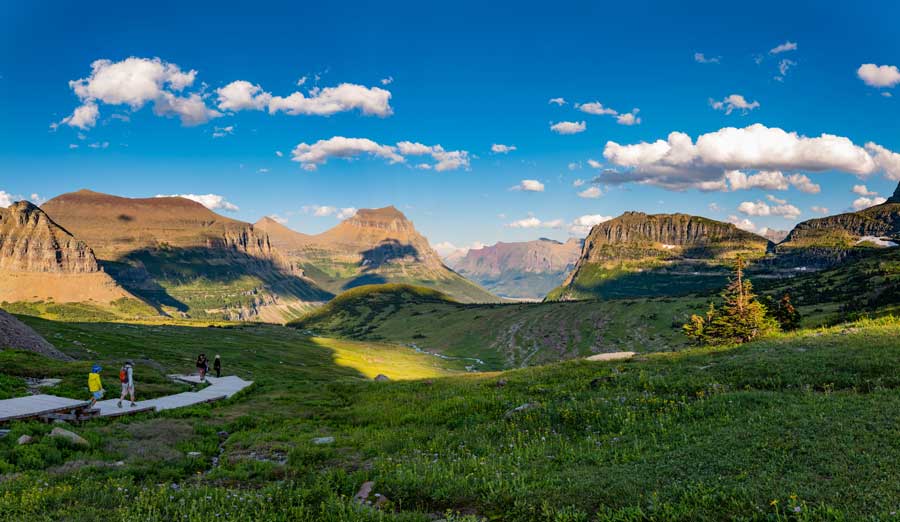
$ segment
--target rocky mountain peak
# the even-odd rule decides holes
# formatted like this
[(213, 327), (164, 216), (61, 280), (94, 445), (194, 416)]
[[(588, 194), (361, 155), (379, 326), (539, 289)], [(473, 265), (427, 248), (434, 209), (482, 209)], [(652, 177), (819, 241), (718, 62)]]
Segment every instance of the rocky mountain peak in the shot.
[(15, 203), (6, 209), (0, 209), (0, 269), (7, 271), (26, 272), (73, 273), (92, 273), (100, 270), (93, 252), (84, 242), (76, 239), (66, 230), (58, 225), (38, 207), (25, 201)]
[(889, 203), (900, 204), (900, 184), (898, 184), (898, 186), (893, 194), (887, 201), (887, 203)]

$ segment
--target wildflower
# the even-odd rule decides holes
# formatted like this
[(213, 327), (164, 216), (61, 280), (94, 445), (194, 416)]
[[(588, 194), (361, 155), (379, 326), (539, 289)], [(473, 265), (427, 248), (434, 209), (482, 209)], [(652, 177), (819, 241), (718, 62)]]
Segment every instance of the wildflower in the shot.
[(773, 499), (770, 503), (771, 506), (777, 506), (778, 502), (779, 502), (778, 499)]
[(802, 510), (803, 509), (799, 506), (795, 506), (793, 509), (794, 513), (800, 513)]

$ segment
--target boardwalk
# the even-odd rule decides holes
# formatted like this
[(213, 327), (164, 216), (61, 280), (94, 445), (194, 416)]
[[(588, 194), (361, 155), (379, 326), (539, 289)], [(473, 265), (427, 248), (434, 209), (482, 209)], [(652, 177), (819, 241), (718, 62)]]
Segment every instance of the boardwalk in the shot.
[[(133, 408), (128, 400), (122, 402), (122, 408), (118, 407), (118, 397), (97, 402), (92, 413), (100, 417), (110, 417), (150, 411), (161, 411), (190, 406), (229, 398), (253, 383), (235, 376), (228, 376), (220, 378), (208, 377), (209, 386), (196, 392), (186, 392), (138, 402)], [(89, 401), (81, 401), (48, 395), (37, 395), (0, 401), (0, 423), (18, 419), (35, 418), (60, 413), (76, 411), (86, 412)], [(194, 384), (200, 383), (198, 376), (170, 375), (173, 379)]]

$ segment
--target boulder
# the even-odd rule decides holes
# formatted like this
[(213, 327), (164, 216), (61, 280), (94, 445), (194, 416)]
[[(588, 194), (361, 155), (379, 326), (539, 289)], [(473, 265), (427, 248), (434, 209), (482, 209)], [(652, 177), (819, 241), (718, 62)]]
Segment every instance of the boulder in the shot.
[(319, 445), (330, 444), (331, 444), (335, 442), (335, 438), (330, 436), (328, 437), (323, 437), (315, 438), (312, 440), (313, 444)]
[(374, 487), (375, 483), (372, 481), (365, 481), (361, 486), (354, 498), (357, 502), (362, 503), (366, 503)]
[(73, 444), (77, 446), (86, 447), (90, 446), (89, 442), (80, 436), (70, 431), (58, 427), (54, 427), (49, 436), (55, 438), (60, 438), (65, 439), (69, 441)]
[(17, 440), (17, 444), (20, 445), (26, 445), (32, 443), (34, 439), (31, 436), (27, 435), (21, 435)]
[(500, 388), (506, 386), (507, 384), (507, 380), (505, 379), (499, 379), (496, 383), (496, 387)]
[(505, 417), (508, 419), (513, 417), (522, 412), (526, 411), (540, 407), (540, 403), (526, 403), (510, 410), (505, 413)]
[(630, 359), (636, 355), (636, 352), (626, 351), (628, 352), (619, 352), (603, 353), (594, 355), (586, 358), (586, 360), (591, 361), (609, 361), (626, 360)]
[(391, 380), (386, 375), (382, 374), (378, 374), (374, 379), (374, 381), (383, 382)]

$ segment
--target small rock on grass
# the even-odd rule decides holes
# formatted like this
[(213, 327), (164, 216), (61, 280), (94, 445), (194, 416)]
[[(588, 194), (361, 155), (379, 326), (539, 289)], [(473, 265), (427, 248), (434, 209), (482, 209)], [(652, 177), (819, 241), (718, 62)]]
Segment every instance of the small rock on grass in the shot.
[(374, 379), (374, 381), (383, 382), (391, 380), (385, 375), (383, 374), (378, 374)]
[(313, 444), (320, 445), (326, 444), (330, 444), (334, 443), (335, 439), (335, 438), (330, 436), (328, 437), (323, 437), (315, 438), (312, 440)]
[(506, 412), (505, 415), (506, 418), (511, 418), (517, 414), (526, 411), (540, 407), (540, 403), (526, 403), (521, 405)]
[(375, 484), (373, 481), (365, 481), (362, 485), (358, 491), (354, 498), (357, 502), (364, 503), (368, 500), (369, 495), (370, 495)]
[(507, 384), (507, 380), (505, 379), (499, 379), (496, 383), (496, 387), (500, 388), (506, 386)]
[(202, 453), (197, 451), (191, 451), (186, 454), (190, 457), (198, 457), (202, 455)]
[(58, 427), (54, 427), (49, 436), (56, 438), (60, 438), (68, 440), (73, 444), (77, 446), (85, 447), (89, 447), (90, 445), (88, 441), (80, 436), (70, 431)]
[(29, 435), (21, 435), (17, 440), (17, 444), (20, 445), (26, 445), (31, 443), (35, 439)]

